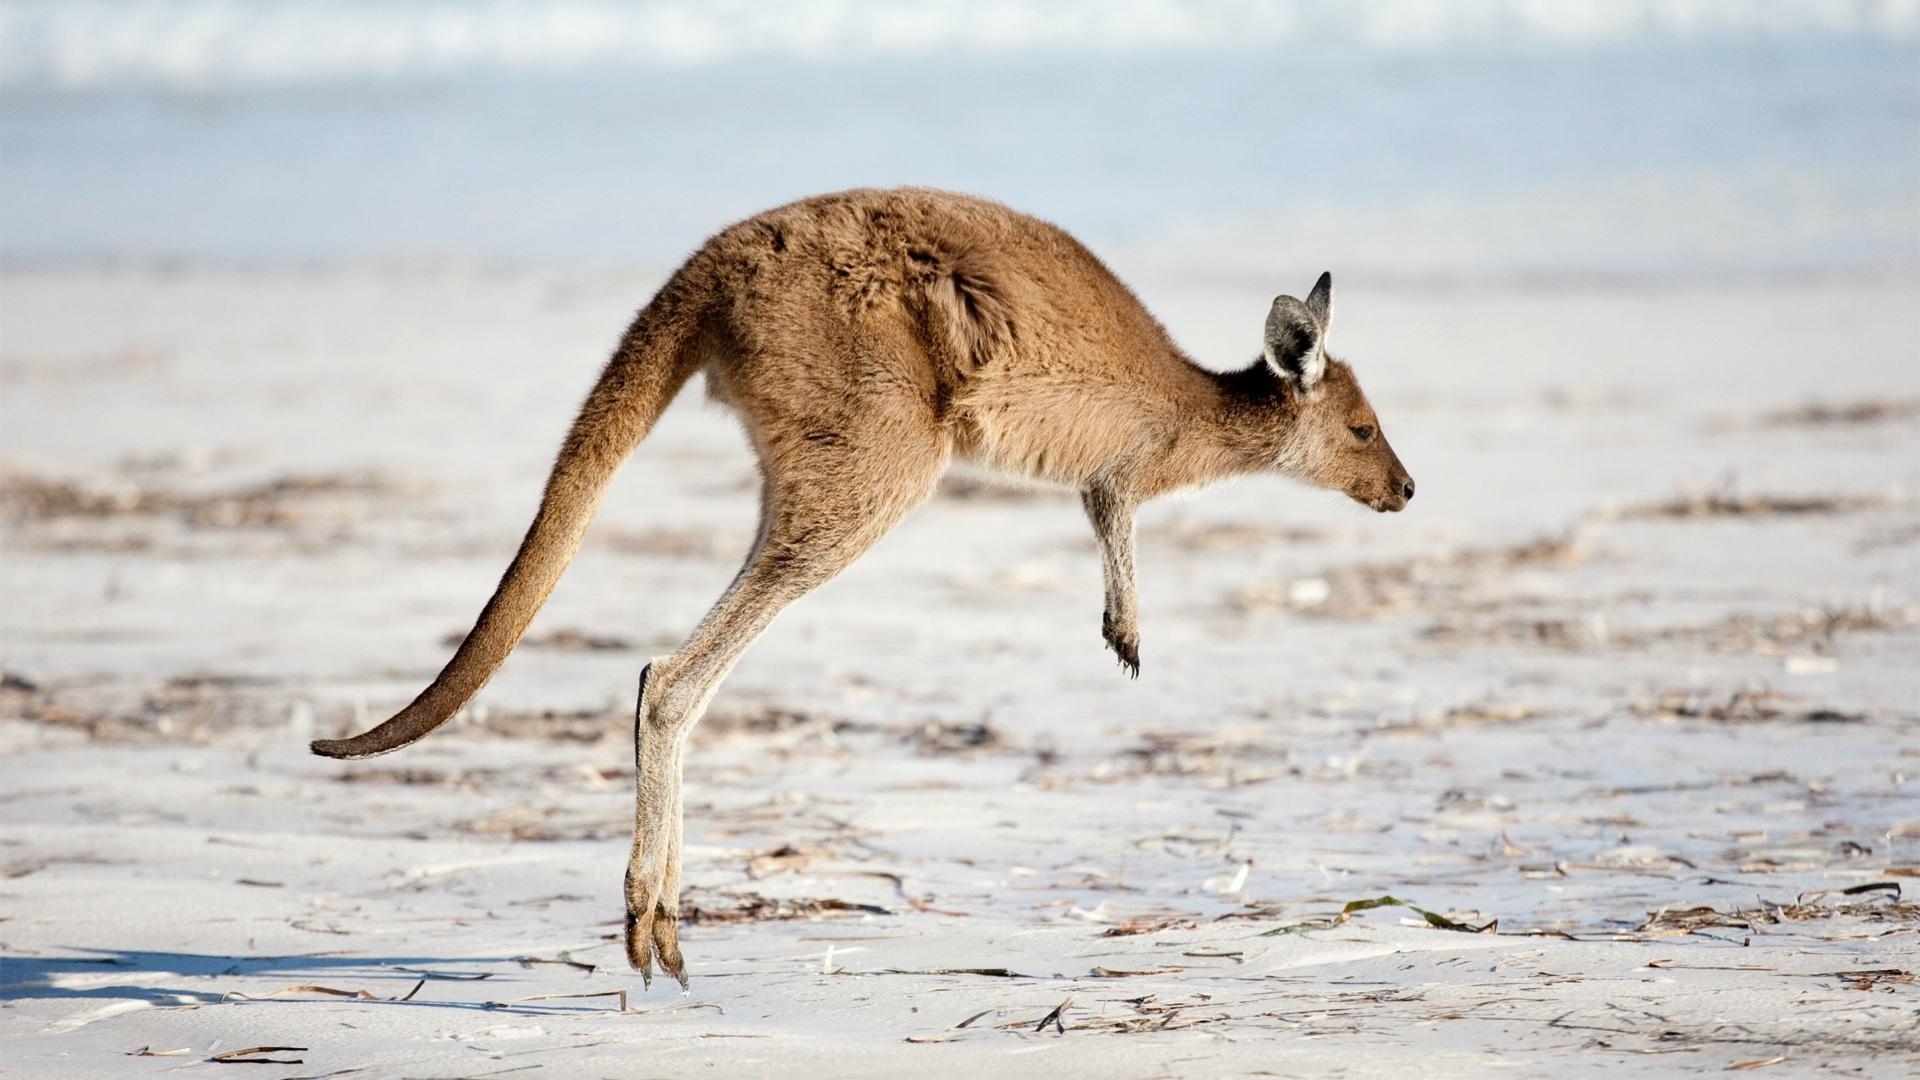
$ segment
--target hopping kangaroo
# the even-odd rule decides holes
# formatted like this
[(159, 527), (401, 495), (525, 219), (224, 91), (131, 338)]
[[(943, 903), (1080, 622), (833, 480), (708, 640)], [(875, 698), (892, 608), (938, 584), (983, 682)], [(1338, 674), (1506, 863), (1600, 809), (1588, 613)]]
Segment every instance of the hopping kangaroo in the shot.
[(431, 685), (395, 716), (360, 736), (312, 743), (317, 754), (351, 759), (395, 751), (437, 729), (478, 692), (516, 644), (577, 550), (611, 477), (691, 376), (704, 370), (710, 396), (738, 411), (763, 473), (759, 532), (741, 571), (680, 648), (643, 669), (635, 720), (637, 783), (635, 830), (625, 885), (627, 958), (651, 982), (652, 961), (687, 984), (676, 933), (682, 836), (681, 761), (688, 734), (737, 660), (783, 608), (849, 565), (930, 494), (953, 458), (1078, 489), (1100, 545), (1106, 590), (1101, 634), (1132, 675), (1140, 668), (1133, 538), (1136, 507), (1160, 494), (1241, 474), (1275, 472), (1343, 493), (1377, 511), (1400, 511), (1415, 492), (1350, 369), (1325, 351), (1333, 304), (1331, 277), (1323, 273), (1305, 300), (1280, 295), (1266, 314), (1263, 355), (1246, 368), (1218, 374), (1193, 364), (1127, 287), (1064, 230), (992, 202), (928, 189), (857, 190), (799, 201), (733, 225), (706, 242), (635, 317), (565, 437), (530, 529), (475, 626)]

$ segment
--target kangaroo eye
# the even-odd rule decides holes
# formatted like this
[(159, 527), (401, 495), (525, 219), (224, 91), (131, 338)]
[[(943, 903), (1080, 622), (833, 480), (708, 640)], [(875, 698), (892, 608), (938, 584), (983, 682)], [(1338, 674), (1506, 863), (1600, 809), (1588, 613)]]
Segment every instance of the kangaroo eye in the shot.
[(1369, 443), (1374, 437), (1375, 429), (1369, 425), (1351, 426), (1350, 431), (1359, 442), (1363, 444)]

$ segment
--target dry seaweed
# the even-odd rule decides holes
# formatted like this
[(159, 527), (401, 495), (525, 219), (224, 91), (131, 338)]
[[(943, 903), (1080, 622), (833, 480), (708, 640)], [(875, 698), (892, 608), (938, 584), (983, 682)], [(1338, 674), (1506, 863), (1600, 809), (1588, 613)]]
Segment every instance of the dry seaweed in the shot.
[(1443, 604), (1452, 607), (1486, 606), (1496, 601), (1511, 605), (1512, 598), (1492, 591), (1498, 575), (1529, 569), (1561, 569), (1581, 564), (1590, 556), (1571, 536), (1539, 538), (1513, 546), (1463, 550), (1396, 561), (1338, 566), (1315, 576), (1282, 582), (1257, 582), (1239, 589), (1234, 604), (1242, 612), (1288, 611), (1319, 617), (1343, 619), (1378, 618)]
[(1836, 638), (1842, 634), (1895, 631), (1915, 625), (1917, 619), (1915, 610), (1888, 611), (1875, 606), (1832, 605), (1771, 615), (1736, 614), (1703, 626), (1665, 630), (1657, 636), (1668, 639), (1698, 640), (1717, 652), (1749, 652), (1775, 655), (1788, 650), (1808, 649), (1820, 654), (1830, 651)]
[(197, 529), (285, 527), (354, 521), (366, 518), (370, 501), (417, 500), (423, 492), (418, 484), (403, 484), (377, 473), (288, 474), (263, 481), (204, 491), (176, 489), (124, 479), (58, 480), (10, 470), (0, 475), (0, 520), (20, 524), (69, 519), (169, 518)]
[(263, 1045), (227, 1051), (215, 1054), (207, 1060), (212, 1063), (235, 1064), (303, 1064), (305, 1059), (289, 1058), (277, 1058), (262, 1056), (277, 1053), (306, 1052), (308, 1047)]
[(851, 902), (835, 898), (771, 898), (755, 892), (731, 891), (689, 890), (682, 894), (680, 916), (682, 922), (691, 925), (813, 920), (843, 915), (891, 915), (891, 910), (875, 905)]
[(1790, 902), (1762, 902), (1754, 907), (1722, 911), (1706, 904), (1679, 908), (1663, 907), (1651, 913), (1636, 929), (1636, 933), (1660, 935), (1693, 933), (1704, 929), (1720, 927), (1746, 929), (1844, 917), (1920, 930), (1920, 902), (1904, 900), (1897, 882), (1874, 882), (1844, 890), (1803, 893)]
[(478, 818), (455, 821), (446, 828), (455, 834), (509, 838), (518, 841), (549, 842), (603, 840), (628, 835), (628, 827), (596, 817), (580, 819), (564, 807), (520, 804)]
[(930, 720), (906, 730), (900, 739), (918, 754), (932, 756), (952, 755), (1006, 749), (1009, 742), (996, 727), (984, 720), (973, 722), (943, 722)]
[(1764, 414), (1759, 421), (1762, 426), (1773, 427), (1802, 426), (1853, 426), (1920, 418), (1920, 398), (1896, 398), (1840, 403), (1810, 402)]
[(1816, 706), (1794, 706), (1792, 696), (1768, 690), (1739, 690), (1728, 693), (1670, 689), (1652, 700), (1635, 703), (1629, 707), (1634, 715), (1662, 720), (1701, 720), (1733, 724), (1774, 723), (1858, 723), (1868, 719), (1866, 714)]
[(1105, 937), (1122, 937), (1156, 933), (1172, 929), (1190, 929), (1198, 925), (1191, 919), (1175, 916), (1162, 916), (1160, 917), (1141, 917), (1124, 920), (1107, 928), (1100, 936)]
[(1442, 620), (1422, 629), (1420, 636), (1426, 642), (1448, 648), (1475, 646), (1527, 646), (1574, 652), (1607, 646), (1632, 647), (1646, 643), (1645, 635), (1613, 627), (1600, 614), (1581, 617), (1518, 618), (1479, 622), (1454, 619)]
[(1724, 491), (1715, 493), (1681, 495), (1665, 501), (1630, 505), (1605, 516), (1620, 520), (1689, 520), (1723, 518), (1752, 518), (1833, 515), (1883, 509), (1898, 505), (1897, 499), (1879, 495), (1743, 495)]
[[(1131, 782), (1150, 777), (1179, 778), (1199, 778), (1208, 787), (1218, 789), (1263, 783), (1294, 771), (1284, 763), (1287, 751), (1249, 731), (1243, 738), (1219, 731), (1143, 731), (1134, 744), (1099, 762), (1080, 779), (1101, 783)], [(1035, 782), (1050, 787), (1059, 780), (1044, 777)]]
[(1446, 618), (1421, 630), (1422, 640), (1446, 648), (1485, 646), (1530, 646), (1574, 653), (1605, 648), (1641, 648), (1661, 642), (1695, 643), (1715, 652), (1781, 655), (1790, 652), (1829, 653), (1840, 636), (1865, 632), (1892, 632), (1920, 624), (1920, 609), (1889, 610), (1871, 605), (1831, 605), (1779, 613), (1735, 613), (1706, 624), (1631, 628), (1615, 626), (1602, 616), (1494, 619)]
[[(217, 733), (255, 724), (266, 718), (270, 706), (248, 690), (268, 683), (240, 678), (229, 679), (200, 675), (169, 679), (135, 697), (125, 686), (108, 689), (49, 685), (19, 678), (0, 690), (0, 715), (49, 728), (72, 730), (97, 743), (158, 742), (201, 745), (211, 742)], [(284, 717), (285, 703), (277, 703), (280, 717)]]
[(1142, 545), (1159, 546), (1193, 554), (1217, 554), (1285, 544), (1299, 545), (1325, 542), (1333, 535), (1324, 529), (1282, 526), (1256, 522), (1229, 522), (1199, 523), (1183, 521), (1171, 521), (1143, 527), (1137, 533)]

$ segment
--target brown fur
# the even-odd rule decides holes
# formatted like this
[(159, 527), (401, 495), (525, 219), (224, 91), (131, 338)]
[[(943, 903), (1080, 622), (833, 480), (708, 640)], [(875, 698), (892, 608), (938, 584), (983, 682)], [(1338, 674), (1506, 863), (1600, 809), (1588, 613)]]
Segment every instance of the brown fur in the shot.
[(1268, 317), (1265, 356), (1244, 370), (1214, 374), (1192, 363), (1120, 280), (1062, 229), (988, 201), (924, 189), (860, 190), (802, 200), (733, 225), (708, 241), (635, 318), (569, 431), (528, 534), (474, 628), (433, 684), (392, 719), (352, 739), (315, 741), (313, 752), (338, 758), (387, 753), (425, 736), (471, 699), (505, 659), (573, 556), (610, 478), (694, 371), (705, 370), (710, 395), (738, 411), (762, 466), (761, 530), (740, 574), (681, 648), (643, 671), (636, 720), (636, 829), (627, 877), (628, 959), (650, 979), (652, 960), (686, 982), (677, 942), (681, 753), (688, 732), (735, 661), (784, 606), (846, 567), (927, 496), (952, 458), (1079, 488), (1102, 550), (1106, 597), (1102, 632), (1131, 674), (1139, 669), (1133, 545), (1133, 513), (1147, 498), (1234, 475), (1275, 470), (1383, 510), (1401, 510), (1414, 489), (1349, 368), (1324, 354), (1333, 293), (1325, 275), (1306, 301), (1278, 297)]

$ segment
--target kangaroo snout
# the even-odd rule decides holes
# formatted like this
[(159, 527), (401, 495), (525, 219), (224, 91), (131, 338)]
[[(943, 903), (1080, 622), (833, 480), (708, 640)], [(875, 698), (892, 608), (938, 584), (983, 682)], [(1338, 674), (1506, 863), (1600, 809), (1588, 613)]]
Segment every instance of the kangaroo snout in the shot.
[(1413, 479), (1404, 473), (1388, 479), (1383, 489), (1374, 489), (1379, 493), (1368, 497), (1355, 492), (1353, 497), (1375, 511), (1383, 513), (1399, 512), (1404, 509), (1414, 496), (1415, 486)]

